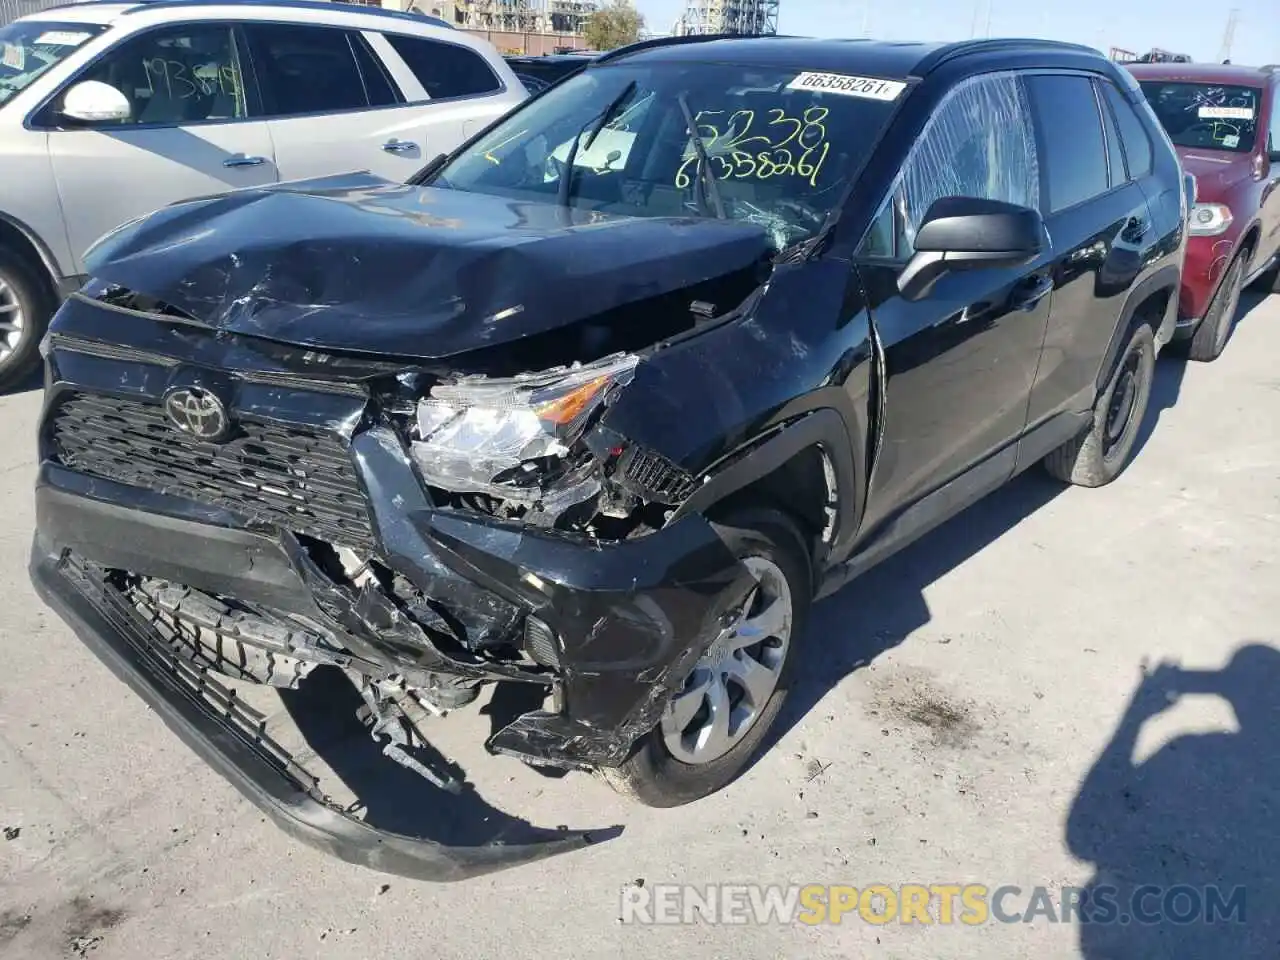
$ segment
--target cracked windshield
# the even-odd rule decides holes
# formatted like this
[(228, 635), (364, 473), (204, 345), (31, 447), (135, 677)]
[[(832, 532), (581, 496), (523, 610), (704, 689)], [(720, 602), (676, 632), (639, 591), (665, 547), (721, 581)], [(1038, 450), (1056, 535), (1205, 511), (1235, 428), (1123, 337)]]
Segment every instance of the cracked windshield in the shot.
[(659, 217), (704, 216), (755, 222), (766, 228), (778, 250), (812, 237), (842, 199), (850, 177), (871, 149), (903, 85), (893, 80), (858, 80), (871, 86), (855, 95), (822, 87), (827, 75), (734, 66), (657, 64), (650, 66), (613, 66), (587, 70), (516, 113), (438, 174), (436, 186), (618, 214)]
[(0, 106), (5, 103), (34, 81), (39, 76), (102, 31), (103, 27), (76, 23), (68, 24), (36, 22), (18, 22), (0, 28)]

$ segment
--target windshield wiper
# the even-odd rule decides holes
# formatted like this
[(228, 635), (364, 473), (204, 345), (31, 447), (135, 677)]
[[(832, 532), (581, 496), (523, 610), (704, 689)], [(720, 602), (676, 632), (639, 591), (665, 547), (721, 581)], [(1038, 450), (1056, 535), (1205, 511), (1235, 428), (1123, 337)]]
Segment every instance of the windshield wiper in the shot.
[(632, 95), (638, 84), (633, 80), (627, 84), (617, 96), (595, 117), (582, 128), (574, 140), (566, 160), (565, 171), (562, 175), (558, 193), (558, 203), (562, 206), (569, 205), (576, 160), (584, 134), (588, 135), (586, 147), (588, 151), (598, 135), (626, 100)]
[(712, 170), (707, 151), (699, 135), (696, 123), (683, 91), (677, 99), (691, 137), (693, 146), (698, 159), (698, 182), (709, 195), (718, 219), (726, 219), (726, 214), (718, 187), (718, 182)]

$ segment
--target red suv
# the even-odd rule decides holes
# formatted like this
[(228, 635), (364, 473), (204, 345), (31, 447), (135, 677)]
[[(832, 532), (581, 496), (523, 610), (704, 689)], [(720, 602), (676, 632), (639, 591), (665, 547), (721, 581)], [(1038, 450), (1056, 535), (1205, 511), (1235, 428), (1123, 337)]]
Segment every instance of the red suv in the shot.
[(1280, 66), (1253, 67), (1181, 63), (1127, 64), (1139, 83), (1152, 109), (1175, 146), (1184, 167), (1196, 179), (1196, 197), (1190, 213), (1190, 235), (1179, 301), (1178, 338), (1188, 339), (1191, 358), (1208, 362), (1220, 355), (1228, 338), (1243, 287), (1261, 278), (1270, 292), (1280, 290)]

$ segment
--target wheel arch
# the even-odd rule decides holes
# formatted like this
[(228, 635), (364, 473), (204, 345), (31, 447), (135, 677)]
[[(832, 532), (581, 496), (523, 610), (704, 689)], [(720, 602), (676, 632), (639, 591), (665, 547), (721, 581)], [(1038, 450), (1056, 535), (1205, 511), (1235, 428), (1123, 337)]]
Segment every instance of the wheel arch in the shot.
[(42, 283), (47, 294), (56, 300), (58, 293), (57, 283), (60, 273), (56, 259), (36, 234), (19, 221), (4, 213), (0, 213), (0, 249), (12, 250), (32, 272), (33, 276)]
[(677, 510), (670, 523), (689, 513), (712, 516), (753, 504), (768, 504), (792, 516), (810, 539), (810, 557), (816, 575), (821, 572), (834, 548), (852, 538), (856, 530), (862, 501), (860, 481), (865, 475), (865, 466), (857, 456), (850, 426), (838, 410), (825, 406), (788, 419), (733, 450), (705, 472), (701, 485)]
[(1095, 392), (1102, 389), (1121, 351), (1139, 324), (1158, 326), (1172, 300), (1175, 305), (1181, 280), (1181, 272), (1177, 266), (1167, 264), (1134, 286), (1125, 302), (1111, 339), (1100, 361), (1095, 380)]

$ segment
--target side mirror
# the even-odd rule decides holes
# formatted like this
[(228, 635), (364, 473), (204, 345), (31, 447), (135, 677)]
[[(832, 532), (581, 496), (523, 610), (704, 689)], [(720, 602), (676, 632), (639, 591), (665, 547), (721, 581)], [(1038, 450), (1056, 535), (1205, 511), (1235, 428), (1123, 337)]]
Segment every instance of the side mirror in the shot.
[(1046, 234), (1042, 217), (1037, 210), (999, 201), (961, 197), (943, 197), (931, 204), (915, 237), (915, 253), (898, 278), (898, 291), (907, 301), (917, 301), (928, 295), (938, 280), (946, 273), (965, 270), (1019, 266), (1030, 262), (1043, 252)]
[(65, 94), (59, 113), (64, 117), (78, 122), (93, 123), (129, 120), (132, 114), (132, 106), (126, 96), (114, 86), (98, 81), (83, 81), (72, 86)]
[(1268, 158), (1270, 162), (1275, 163), (1280, 163), (1280, 150), (1273, 150), (1268, 152)]

